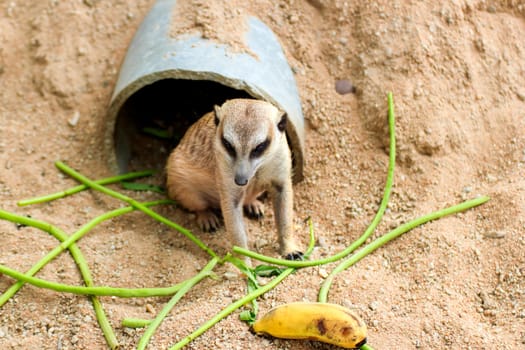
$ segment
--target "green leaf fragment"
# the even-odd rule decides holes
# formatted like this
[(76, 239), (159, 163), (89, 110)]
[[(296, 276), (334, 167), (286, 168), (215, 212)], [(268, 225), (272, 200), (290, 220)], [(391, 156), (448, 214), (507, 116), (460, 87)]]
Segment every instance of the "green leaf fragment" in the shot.
[(163, 194), (165, 193), (165, 189), (161, 186), (143, 183), (139, 183), (133, 182), (122, 181), (121, 184), (122, 187), (127, 190), (138, 191), (148, 191)]

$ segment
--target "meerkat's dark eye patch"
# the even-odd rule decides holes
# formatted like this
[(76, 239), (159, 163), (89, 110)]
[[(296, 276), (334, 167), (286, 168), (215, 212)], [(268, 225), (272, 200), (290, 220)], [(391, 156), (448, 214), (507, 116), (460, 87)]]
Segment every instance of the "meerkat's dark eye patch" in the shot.
[(236, 152), (235, 149), (231, 143), (223, 137), (221, 137), (221, 141), (223, 146), (229, 155), (233, 158), (237, 157), (236, 156)]
[(250, 158), (257, 158), (259, 157), (265, 152), (268, 147), (270, 143), (270, 141), (271, 140), (267, 139), (266, 140), (259, 144), (252, 150), (250, 154)]

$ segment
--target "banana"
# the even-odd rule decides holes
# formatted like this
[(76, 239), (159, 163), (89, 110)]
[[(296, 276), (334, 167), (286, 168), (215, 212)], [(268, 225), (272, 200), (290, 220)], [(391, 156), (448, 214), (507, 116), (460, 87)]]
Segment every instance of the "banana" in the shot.
[(272, 309), (253, 324), (252, 327), (253, 331), (258, 334), (267, 334), (278, 338), (295, 339), (305, 339), (318, 341), (336, 345), (345, 348), (358, 348), (366, 343), (367, 328), (365, 324), (359, 316), (351, 310), (336, 304), (326, 303), (302, 302), (296, 302), (278, 306)]

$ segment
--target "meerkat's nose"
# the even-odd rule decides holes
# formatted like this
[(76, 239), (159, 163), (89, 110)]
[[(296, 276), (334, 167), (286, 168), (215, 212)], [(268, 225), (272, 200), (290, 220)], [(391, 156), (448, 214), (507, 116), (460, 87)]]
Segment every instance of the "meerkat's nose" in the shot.
[(246, 176), (238, 174), (237, 173), (234, 180), (236, 185), (241, 186), (245, 186), (248, 182), (248, 180)]
[(235, 184), (239, 186), (246, 186), (251, 176), (250, 165), (248, 161), (244, 159), (239, 159), (234, 166), (234, 171), (235, 175), (234, 178)]

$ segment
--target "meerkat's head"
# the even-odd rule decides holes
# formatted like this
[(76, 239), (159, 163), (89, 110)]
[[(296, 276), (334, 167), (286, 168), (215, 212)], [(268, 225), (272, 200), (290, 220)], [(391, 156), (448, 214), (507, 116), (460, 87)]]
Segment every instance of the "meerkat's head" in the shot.
[(215, 106), (215, 121), (217, 128), (215, 143), (216, 158), (220, 158), (220, 163), (226, 167), (222, 168), (230, 171), (236, 185), (245, 186), (255, 174), (258, 168), (274, 155), (276, 150), (280, 149), (284, 146), (288, 149), (285, 132), (286, 126), (286, 115), (271, 104), (265, 101), (245, 99), (235, 99), (225, 102), (221, 107)]

